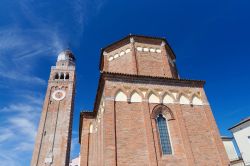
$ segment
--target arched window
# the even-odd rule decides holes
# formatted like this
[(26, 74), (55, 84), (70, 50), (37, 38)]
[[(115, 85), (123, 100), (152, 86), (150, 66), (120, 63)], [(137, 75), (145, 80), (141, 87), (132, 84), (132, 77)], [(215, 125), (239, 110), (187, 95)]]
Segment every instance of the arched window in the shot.
[(66, 75), (65, 79), (69, 79), (69, 73), (66, 73)]
[(59, 77), (58, 72), (57, 74), (56, 72), (55, 79), (59, 79)]
[(60, 79), (64, 79), (64, 73), (60, 73), (59, 76), (60, 74)]
[(156, 118), (158, 130), (160, 138), (160, 142), (163, 156), (164, 155), (167, 155), (172, 154), (172, 149), (170, 141), (169, 133), (166, 119), (162, 114), (159, 114), (157, 118)]

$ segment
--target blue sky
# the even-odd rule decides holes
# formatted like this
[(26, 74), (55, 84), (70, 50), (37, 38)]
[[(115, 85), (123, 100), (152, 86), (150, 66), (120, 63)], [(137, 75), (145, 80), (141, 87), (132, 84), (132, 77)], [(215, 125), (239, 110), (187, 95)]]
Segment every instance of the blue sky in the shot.
[(172, 1), (166, 0), (159, 1), (139, 0), (128, 0), (124, 1), (116, 0), (62, 0), (58, 1), (52, 0), (37, 1), (33, 0), (1, 0), (0, 5), (0, 139), (0, 165), (21, 166), (29, 165), (40, 114), (51, 66), (55, 64), (57, 54), (64, 49), (70, 47), (77, 58), (77, 88), (76, 93), (72, 148), (72, 158), (79, 154), (78, 135), (79, 112), (84, 109), (92, 109), (96, 92), (99, 74), (98, 67), (101, 48), (131, 33), (137, 34), (166, 37), (177, 57), (178, 70), (182, 78), (199, 79), (206, 80), (205, 89), (220, 131), (222, 135), (230, 135), (227, 129), (245, 117), (249, 116), (250, 108), (250, 92), (249, 88), (250, 80), (249, 68), (250, 54), (249, 40), (250, 36), (250, 13), (249, 8), (250, 4), (248, 0), (237, 1), (233, 0), (212, 0), (206, 1), (192, 0), (186, 1), (176, 0)]

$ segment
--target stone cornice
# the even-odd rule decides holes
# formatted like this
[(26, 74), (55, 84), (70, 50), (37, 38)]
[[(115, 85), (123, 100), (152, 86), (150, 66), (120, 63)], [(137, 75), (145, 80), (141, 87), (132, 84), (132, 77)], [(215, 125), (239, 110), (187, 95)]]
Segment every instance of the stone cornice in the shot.
[(147, 82), (152, 83), (150, 82), (159, 83), (165, 83), (177, 85), (182, 84), (180, 85), (185, 85), (193, 87), (203, 87), (205, 83), (205, 81), (203, 80), (199, 80), (183, 79), (179, 79), (167, 77), (152, 76), (146, 75), (141, 75), (127, 74), (121, 73), (105, 72), (105, 71), (101, 73), (101, 77), (106, 80), (114, 80), (131, 81), (136, 81), (136, 82), (140, 81)]

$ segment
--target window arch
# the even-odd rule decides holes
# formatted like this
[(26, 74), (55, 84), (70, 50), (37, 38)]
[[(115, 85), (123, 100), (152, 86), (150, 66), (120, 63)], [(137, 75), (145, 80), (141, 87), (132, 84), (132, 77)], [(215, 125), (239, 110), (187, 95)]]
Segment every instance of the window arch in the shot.
[(69, 79), (69, 73), (66, 73), (65, 79)]
[(162, 154), (163, 155), (169, 155), (173, 154), (173, 150), (171, 142), (169, 126), (168, 128), (168, 122), (174, 120), (174, 115), (172, 111), (166, 106), (162, 104), (158, 104), (160, 105), (155, 106), (151, 114), (151, 118), (155, 120), (157, 130), (155, 130), (159, 132), (157, 134), (159, 137), (159, 142)]
[(56, 73), (54, 78), (57, 79), (59, 79), (59, 77), (58, 73)]
[(59, 76), (60, 78), (58, 79), (64, 79), (64, 73), (60, 73)]
[(168, 127), (168, 124), (166, 118), (161, 114), (160, 113), (156, 119), (158, 130), (159, 135), (160, 139), (160, 143), (163, 156), (164, 155), (171, 155), (172, 153), (172, 149), (170, 139)]

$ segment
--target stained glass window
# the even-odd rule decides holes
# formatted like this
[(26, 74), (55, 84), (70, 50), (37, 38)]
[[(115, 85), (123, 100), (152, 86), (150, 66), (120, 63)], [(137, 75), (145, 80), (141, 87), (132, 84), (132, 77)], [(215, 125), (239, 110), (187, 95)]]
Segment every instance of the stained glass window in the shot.
[(157, 118), (157, 123), (160, 139), (161, 146), (162, 152), (165, 155), (172, 154), (172, 150), (169, 136), (169, 133), (166, 120), (163, 116), (164, 115), (160, 114), (159, 115)]

